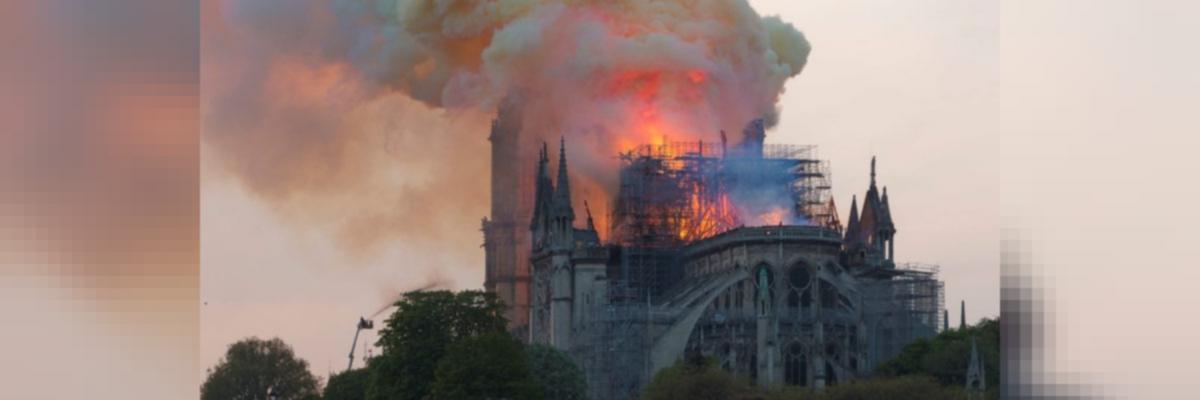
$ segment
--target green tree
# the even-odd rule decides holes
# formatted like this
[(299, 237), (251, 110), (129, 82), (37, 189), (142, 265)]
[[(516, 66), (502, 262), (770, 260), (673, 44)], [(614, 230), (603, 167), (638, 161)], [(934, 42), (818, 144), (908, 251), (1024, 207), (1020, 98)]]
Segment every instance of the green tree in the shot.
[(450, 346), (445, 355), (439, 362), (429, 399), (440, 400), (510, 399), (517, 400), (536, 400), (542, 398), (541, 392), (530, 374), (522, 344), (507, 333), (499, 332), (472, 337), (461, 340)]
[(964, 389), (942, 386), (932, 379), (927, 377), (913, 376), (915, 377), (858, 380), (840, 383), (829, 387), (819, 398), (823, 400), (872, 400), (877, 399), (900, 400), (960, 400), (964, 398)]
[(987, 382), (992, 388), (999, 383), (999, 321), (995, 319), (984, 319), (977, 324), (963, 329), (955, 329), (944, 332), (930, 339), (921, 339), (906, 346), (898, 356), (880, 365), (876, 370), (877, 375), (888, 377), (922, 375), (931, 377), (941, 384), (946, 386), (965, 387), (966, 373), (970, 358), (972, 337), (976, 340), (979, 352), (983, 358)]
[(381, 347), (383, 353), (374, 359), (370, 369), (370, 379), (367, 398), (373, 400), (420, 400), (430, 393), (435, 377), (436, 368), (449, 347), (459, 340), (489, 333), (504, 333), (506, 321), (502, 314), (505, 305), (493, 294), (480, 291), (466, 291), (455, 293), (448, 291), (407, 292), (395, 305), (397, 309), (386, 322), (386, 326), (381, 330), (377, 345)]
[(280, 400), (312, 400), (319, 399), (319, 382), (309, 371), (307, 362), (296, 357), (291, 347), (278, 338), (267, 340), (251, 337), (231, 344), (225, 355), (214, 368), (208, 370), (208, 376), (201, 388), (201, 400), (268, 400), (268, 391), (273, 391)]
[(817, 392), (807, 388), (790, 387), (774, 391), (766, 396), (766, 400), (878, 400), (882, 399), (893, 400), (960, 400), (965, 398), (965, 393), (962, 388), (957, 388), (942, 386), (931, 378), (923, 376), (909, 376), (911, 377), (861, 379), (843, 382), (826, 387), (824, 391)]
[(544, 398), (548, 400), (581, 400), (586, 399), (587, 386), (583, 373), (578, 366), (574, 364), (566, 354), (550, 346), (537, 344), (526, 347), (526, 353), (529, 364), (529, 369), (537, 386), (541, 389)]
[(757, 391), (748, 380), (734, 376), (718, 367), (712, 358), (690, 357), (686, 360), (679, 362), (672, 366), (659, 371), (645, 389), (643, 398), (647, 400), (725, 400), (757, 397)]
[(370, 372), (368, 368), (361, 368), (343, 372), (330, 376), (326, 385), (324, 392), (323, 400), (364, 400), (366, 397), (367, 387), (370, 376)]

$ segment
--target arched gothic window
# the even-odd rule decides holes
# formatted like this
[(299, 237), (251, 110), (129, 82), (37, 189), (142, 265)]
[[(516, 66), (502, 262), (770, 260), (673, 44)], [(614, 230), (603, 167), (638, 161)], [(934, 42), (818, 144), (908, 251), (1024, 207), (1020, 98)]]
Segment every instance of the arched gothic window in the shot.
[(803, 353), (803, 348), (798, 344), (794, 343), (788, 347), (784, 362), (784, 372), (785, 384), (797, 386), (806, 386), (808, 378), (807, 359)]

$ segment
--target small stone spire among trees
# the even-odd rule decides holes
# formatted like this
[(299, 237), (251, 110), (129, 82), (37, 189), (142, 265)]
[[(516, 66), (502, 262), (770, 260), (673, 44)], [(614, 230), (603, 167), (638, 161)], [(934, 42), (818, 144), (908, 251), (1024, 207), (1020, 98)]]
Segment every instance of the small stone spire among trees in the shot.
[(965, 300), (961, 300), (960, 311), (960, 325), (959, 329), (961, 330), (966, 328), (965, 305)]
[(971, 347), (971, 354), (966, 377), (966, 389), (972, 398), (979, 398), (986, 389), (986, 380), (984, 366), (982, 358), (979, 354), (976, 339), (972, 336)]

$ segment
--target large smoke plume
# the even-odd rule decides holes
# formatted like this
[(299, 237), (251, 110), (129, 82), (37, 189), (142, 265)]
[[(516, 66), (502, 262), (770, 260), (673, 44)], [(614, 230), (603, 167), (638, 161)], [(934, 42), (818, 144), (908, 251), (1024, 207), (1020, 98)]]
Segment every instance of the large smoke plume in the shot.
[(393, 239), (443, 240), (466, 231), (477, 242), (475, 228), (486, 207), (487, 121), (505, 98), (519, 98), (527, 139), (553, 141), (566, 136), (574, 174), (585, 197), (606, 197), (616, 183), (615, 153), (640, 143), (682, 140), (716, 141), (723, 129), (735, 143), (743, 125), (755, 118), (776, 119), (776, 102), (786, 80), (803, 70), (810, 48), (803, 35), (778, 17), (760, 17), (744, 0), (565, 0), (387, 0), (369, 1), (231, 0), (207, 7), (205, 29), (206, 143), (214, 156), (252, 191), (292, 217), (313, 219), (334, 229), (351, 249), (365, 252)]

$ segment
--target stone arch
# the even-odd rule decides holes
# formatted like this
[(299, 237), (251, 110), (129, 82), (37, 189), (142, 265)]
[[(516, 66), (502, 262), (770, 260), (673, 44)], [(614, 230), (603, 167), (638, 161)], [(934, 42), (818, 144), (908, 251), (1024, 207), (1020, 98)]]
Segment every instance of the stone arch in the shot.
[(845, 272), (843, 268), (834, 261), (827, 261), (825, 264), (825, 269), (829, 271), (836, 276), (841, 276)]
[(674, 321), (664, 333), (655, 339), (651, 349), (651, 374), (673, 364), (683, 353), (698, 321), (713, 302), (723, 293), (737, 283), (753, 279), (749, 271), (744, 268), (737, 268), (730, 272), (707, 282), (696, 293), (683, 300), (672, 313), (676, 315)]

